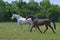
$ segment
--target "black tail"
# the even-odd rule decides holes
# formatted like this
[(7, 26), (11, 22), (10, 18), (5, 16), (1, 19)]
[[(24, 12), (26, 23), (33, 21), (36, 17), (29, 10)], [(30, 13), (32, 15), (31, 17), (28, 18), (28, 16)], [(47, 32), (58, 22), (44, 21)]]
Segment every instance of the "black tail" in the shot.
[(52, 20), (53, 26), (54, 24), (54, 29), (56, 29), (56, 27), (55, 20)]

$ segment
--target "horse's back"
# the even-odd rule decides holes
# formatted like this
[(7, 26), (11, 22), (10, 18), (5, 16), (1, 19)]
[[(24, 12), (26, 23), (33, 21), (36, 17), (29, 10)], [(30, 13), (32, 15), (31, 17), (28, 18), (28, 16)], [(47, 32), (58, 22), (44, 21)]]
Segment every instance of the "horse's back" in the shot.
[(26, 23), (26, 19), (25, 18), (21, 18), (17, 21), (20, 23)]
[(51, 22), (50, 21), (49, 19), (35, 19), (34, 22), (34, 24), (41, 25), (45, 25)]

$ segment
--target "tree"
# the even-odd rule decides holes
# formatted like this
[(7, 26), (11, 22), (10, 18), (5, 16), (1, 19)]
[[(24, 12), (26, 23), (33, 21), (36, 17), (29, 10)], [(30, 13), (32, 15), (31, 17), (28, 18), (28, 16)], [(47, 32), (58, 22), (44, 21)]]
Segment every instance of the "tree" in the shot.
[(43, 0), (41, 3), (40, 1), (40, 14), (39, 14), (36, 16), (40, 15), (40, 18), (48, 18), (50, 13), (49, 11), (51, 11), (49, 9), (51, 5), (49, 0), (45, 0), (47, 1)]
[[(47, 18), (51, 19), (49, 18), (51, 18), (55, 20), (55, 21), (59, 21), (60, 19), (60, 13), (59, 9), (60, 11), (60, 6), (52, 4), (51, 5), (49, 0), (44, 0), (39, 3), (38, 3), (33, 0), (29, 0), (31, 1), (27, 3), (22, 0), (18, 0), (12, 1), (12, 3), (5, 2), (2, 0), (0, 0), (0, 21), (4, 22), (2, 21), (6, 22), (4, 21), (11, 21), (11, 18), (12, 14), (18, 14), (24, 17), (28, 16), (26, 15), (31, 15), (31, 14), (39, 18), (44, 18), (42, 19)], [(40, 5), (39, 6), (39, 4), (40, 4)], [(15, 20), (14, 19), (14, 21), (15, 21)]]
[[(58, 19), (60, 15), (60, 10), (59, 12), (60, 9), (58, 5), (52, 5), (50, 12), (51, 10), (51, 15), (50, 13), (49, 18), (52, 18), (56, 21), (58, 21)], [(54, 16), (53, 17), (53, 15), (54, 15)]]

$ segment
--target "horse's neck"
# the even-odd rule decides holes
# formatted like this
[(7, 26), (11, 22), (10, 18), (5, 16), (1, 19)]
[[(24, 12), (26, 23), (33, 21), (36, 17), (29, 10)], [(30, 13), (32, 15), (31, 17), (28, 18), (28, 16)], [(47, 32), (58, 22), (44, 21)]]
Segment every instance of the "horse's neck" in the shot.
[(31, 18), (33, 22), (36, 18)]
[(17, 21), (21, 19), (22, 20), (26, 20), (26, 18), (20, 17), (16, 17)]
[(18, 20), (23, 17), (17, 16), (16, 19)]

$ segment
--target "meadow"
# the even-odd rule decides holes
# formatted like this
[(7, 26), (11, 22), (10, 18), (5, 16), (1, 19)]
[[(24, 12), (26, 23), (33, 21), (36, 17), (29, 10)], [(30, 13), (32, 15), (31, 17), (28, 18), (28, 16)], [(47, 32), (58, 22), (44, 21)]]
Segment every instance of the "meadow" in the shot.
[[(37, 29), (37, 32), (34, 28), (32, 32), (28, 31), (28, 26), (29, 25), (25, 24), (22, 30), (20, 26), (19, 26), (15, 32), (15, 30), (17, 26), (17, 23), (15, 22), (1, 22), (0, 25), (0, 40), (60, 40), (60, 26), (59, 28), (60, 24), (60, 23), (56, 23), (56, 25), (57, 29), (55, 30), (56, 34), (55, 35), (49, 27), (48, 31), (44, 34), (44, 33), (41, 34)], [(42, 31), (42, 33), (45, 29), (45, 27), (44, 26), (40, 26), (40, 28)], [(53, 28), (53, 25), (52, 26)]]

